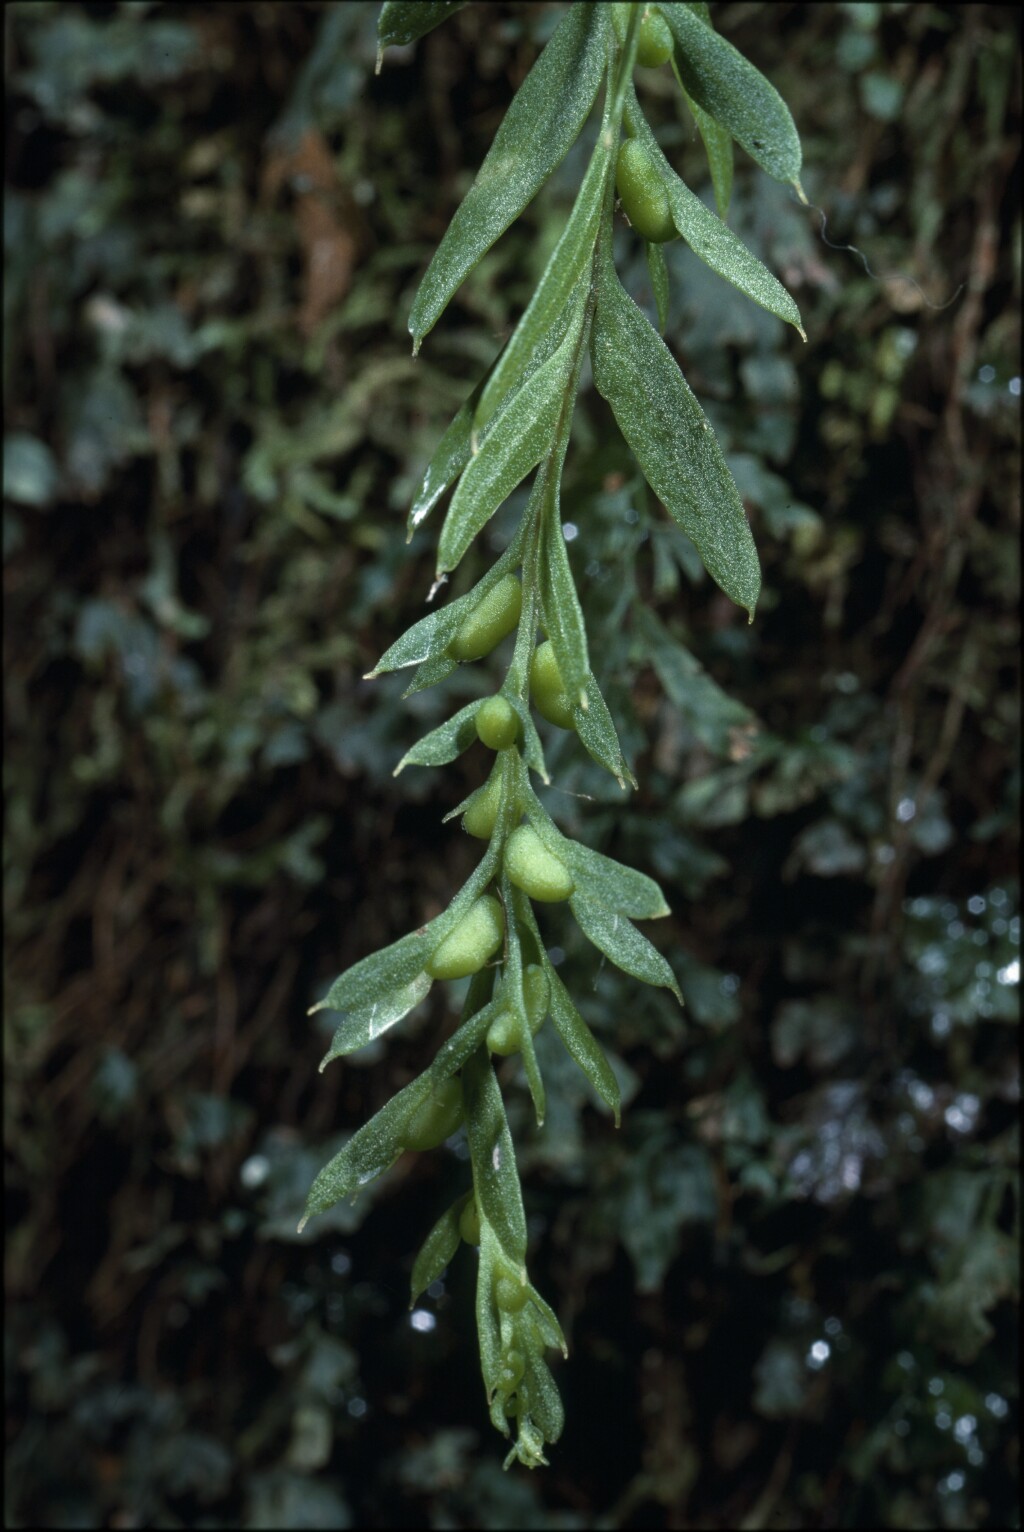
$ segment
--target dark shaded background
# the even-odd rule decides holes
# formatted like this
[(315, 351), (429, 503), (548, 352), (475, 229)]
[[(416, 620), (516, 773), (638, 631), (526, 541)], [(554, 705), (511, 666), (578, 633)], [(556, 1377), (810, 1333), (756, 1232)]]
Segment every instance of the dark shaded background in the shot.
[[(802, 307), (808, 346), (678, 248), (669, 339), (706, 404), (748, 503), (766, 573), (754, 626), (702, 579), (691, 548), (647, 498), (609, 416), (588, 386), (568, 462), (567, 511), (592, 650), (642, 787), (627, 803), (567, 736), (552, 745), (550, 803), (573, 834), (659, 876), (676, 913), (653, 932), (682, 979), (687, 1009), (601, 966), (554, 911), (545, 925), (630, 1100), (617, 1134), (543, 1033), (540, 1051), (553, 1101), (548, 1126), (531, 1127), (514, 1060), (504, 1076), (534, 1240), (530, 1268), (565, 1322), (571, 1357), (555, 1369), (569, 1415), (550, 1469), (501, 1473), (502, 1444), (486, 1424), (465, 1249), (414, 1323), (406, 1311), (410, 1260), (432, 1220), (468, 1182), (457, 1149), (406, 1159), (357, 1206), (294, 1231), (310, 1178), (336, 1144), (430, 1057), (449, 1019), (443, 993), (384, 1047), (317, 1074), (331, 1024), (305, 1010), (341, 969), (441, 909), (480, 851), (442, 818), (484, 770), (476, 749), (446, 770), (390, 775), (400, 753), (498, 674), (498, 659), (402, 703), (400, 680), (359, 678), (421, 610), (433, 566), (429, 528), (407, 548), (402, 514), (432, 446), (534, 285), (567, 213), (585, 142), (468, 282), (413, 364), (404, 322), (420, 274), (559, 7), (472, 5), (373, 78), (375, 5), (16, 4), (7, 7), (4, 553), (8, 835), (6, 849), (7, 1525), (208, 1527), (1001, 1527), (1016, 1524), (1018, 1003), (1019, 27), (1009, 6), (722, 4), (718, 28), (770, 76), (791, 103), (821, 224), (740, 156), (732, 222), (790, 286)], [(665, 71), (646, 72), (643, 95), (672, 160), (706, 194), (696, 138)], [(642, 258), (624, 226), (625, 283), (649, 303)]]

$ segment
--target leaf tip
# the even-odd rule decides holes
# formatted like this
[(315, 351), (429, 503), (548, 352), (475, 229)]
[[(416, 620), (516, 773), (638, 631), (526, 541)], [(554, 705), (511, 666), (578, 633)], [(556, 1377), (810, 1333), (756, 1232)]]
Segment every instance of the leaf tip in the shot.
[(792, 184), (801, 203), (805, 206), (810, 206), (809, 202), (800, 183), (799, 177), (795, 177)]
[(310, 1215), (308, 1211), (301, 1218), (297, 1226), (297, 1233), (301, 1235), (309, 1220)]
[(374, 72), (375, 76), (379, 76), (382, 69), (384, 50), (383, 46), (379, 44), (376, 55)]

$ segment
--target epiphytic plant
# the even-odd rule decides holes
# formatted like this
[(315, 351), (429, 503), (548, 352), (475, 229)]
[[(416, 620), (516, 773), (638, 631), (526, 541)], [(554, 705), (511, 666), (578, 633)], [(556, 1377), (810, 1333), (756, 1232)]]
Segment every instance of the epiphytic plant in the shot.
[[(416, 666), (406, 695), (438, 682), (516, 633), (501, 691), (469, 704), (411, 748), (399, 766), (449, 763), (478, 738), (496, 754), (489, 778), (453, 812), (487, 847), (476, 870), (440, 916), (342, 974), (321, 1005), (345, 1013), (324, 1064), (375, 1040), (425, 998), (434, 980), (471, 977), (460, 1023), (425, 1071), (352, 1135), (310, 1188), (307, 1217), (358, 1191), (409, 1149), (428, 1150), (465, 1125), (473, 1184), (431, 1229), (412, 1269), (413, 1300), (445, 1269), (462, 1242), (479, 1246), (477, 1312), (483, 1377), (493, 1423), (516, 1441), (507, 1458), (535, 1467), (562, 1430), (564, 1413), (544, 1352), (567, 1348), (556, 1315), (528, 1280), (526, 1223), (512, 1140), (491, 1055), (520, 1055), (539, 1124), (545, 1116), (545, 1089), (532, 1039), (547, 1019), (618, 1122), (620, 1105), (615, 1075), (548, 956), (533, 903), (566, 901), (585, 936), (613, 963), (639, 980), (680, 993), (669, 964), (633, 923), (669, 913), (654, 881), (562, 835), (533, 791), (530, 772), (549, 781), (531, 705), (548, 723), (576, 733), (583, 747), (625, 787), (634, 781), (594, 675), (560, 519), (560, 483), (583, 361), (589, 346), (594, 379), (656, 495), (693, 542), (713, 580), (752, 616), (760, 586), (759, 562), (742, 504), (713, 432), (666, 345), (618, 280), (611, 249), (617, 197), (635, 233), (644, 239), (662, 332), (669, 293), (663, 242), (680, 235), (700, 258), (749, 297), (800, 330), (799, 312), (787, 292), (726, 226), (735, 139), (768, 174), (799, 189), (800, 146), (789, 112), (771, 84), (712, 28), (706, 4), (571, 4), (509, 107), (485, 161), (427, 269), (410, 312), (415, 353), (470, 270), (523, 210), (574, 144), (599, 95), (603, 95), (598, 138), (566, 227), (517, 328), (443, 435), (409, 513), (409, 537), (454, 486), (439, 538), (436, 592), (489, 519), (528, 474), (537, 471), (519, 526), (493, 568), (466, 594), (430, 611), (387, 650), (372, 674)], [(670, 167), (637, 101), (633, 69), (670, 63), (706, 146), (718, 212), (709, 211)], [(380, 48), (414, 42), (461, 5), (387, 2), (379, 15)]]

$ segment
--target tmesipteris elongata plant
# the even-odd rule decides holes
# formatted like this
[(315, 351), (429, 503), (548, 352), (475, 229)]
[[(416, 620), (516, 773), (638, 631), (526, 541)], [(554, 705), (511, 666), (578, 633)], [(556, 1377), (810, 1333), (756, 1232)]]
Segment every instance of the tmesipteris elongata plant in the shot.
[[(415, 352), (475, 264), (524, 209), (572, 146), (600, 97), (600, 130), (569, 219), (532, 298), (508, 342), (444, 433), (408, 514), (410, 536), (453, 488), (438, 540), (437, 581), (455, 569), (490, 517), (528, 475), (536, 475), (520, 523), (505, 551), (468, 593), (430, 611), (386, 651), (372, 675), (415, 666), (407, 694), (442, 681), (460, 664), (479, 660), (514, 631), (512, 656), (500, 692), (471, 703), (409, 750), (400, 765), (442, 765), (479, 739), (496, 754), (489, 777), (454, 813), (486, 847), (475, 872), (436, 919), (344, 972), (321, 1004), (344, 1014), (324, 1064), (377, 1039), (425, 998), (434, 981), (471, 977), (461, 1021), (429, 1066), (348, 1140), (310, 1188), (306, 1217), (322, 1212), (381, 1174), (406, 1150), (428, 1150), (465, 1127), (473, 1182), (430, 1231), (411, 1272), (414, 1301), (454, 1258), (461, 1241), (479, 1247), (476, 1308), (483, 1378), (492, 1421), (514, 1444), (507, 1460), (535, 1467), (563, 1428), (563, 1410), (544, 1352), (567, 1349), (557, 1316), (528, 1280), (526, 1222), (514, 1151), (492, 1055), (520, 1055), (539, 1124), (545, 1116), (545, 1089), (532, 1040), (547, 1020), (618, 1122), (620, 1106), (616, 1076), (547, 955), (533, 904), (566, 900), (582, 932), (612, 963), (639, 980), (680, 993), (669, 964), (633, 923), (669, 913), (654, 881), (561, 834), (532, 789), (531, 773), (549, 781), (534, 714), (577, 735), (581, 746), (625, 787), (634, 782), (594, 674), (560, 520), (560, 483), (583, 361), (589, 349), (594, 379), (656, 496), (693, 542), (713, 580), (752, 616), (761, 583), (758, 559), (739, 494), (708, 422), (666, 345), (618, 280), (611, 243), (617, 206), (644, 242), (662, 331), (669, 287), (662, 243), (677, 236), (742, 293), (802, 331), (797, 305), (726, 224), (734, 140), (770, 175), (799, 189), (800, 145), (790, 114), (771, 84), (712, 28), (706, 4), (574, 4), (569, 7), (509, 107), (486, 159), (426, 271), (409, 314)], [(707, 209), (664, 157), (634, 93), (634, 69), (670, 65), (706, 146), (718, 212)], [(461, 6), (388, 0), (379, 14), (379, 48), (414, 42)]]

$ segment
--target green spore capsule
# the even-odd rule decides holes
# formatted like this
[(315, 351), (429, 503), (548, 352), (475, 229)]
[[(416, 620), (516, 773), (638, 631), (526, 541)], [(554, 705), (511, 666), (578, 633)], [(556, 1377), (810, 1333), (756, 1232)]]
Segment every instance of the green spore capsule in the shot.
[(530, 673), (530, 690), (532, 701), (542, 717), (562, 728), (573, 729), (574, 723), (572, 709), (558, 665), (553, 646), (549, 640), (536, 647), (531, 660)]
[(522, 589), (519, 579), (512, 573), (501, 579), (483, 598), (463, 622), (449, 645), (448, 652), (454, 659), (465, 662), (477, 660), (489, 654), (518, 624), (522, 605)]
[[(531, 1035), (536, 1035), (548, 1014), (550, 995), (550, 984), (544, 971), (539, 965), (533, 964), (528, 966), (523, 976), (523, 996)], [(487, 1048), (494, 1054), (505, 1057), (520, 1051), (522, 1044), (518, 1017), (510, 1010), (500, 1012), (489, 1028), (486, 1037)]]
[(532, 826), (522, 825), (509, 836), (504, 853), (504, 865), (511, 882), (531, 898), (540, 902), (558, 902), (569, 898), (574, 889), (574, 881), (567, 868), (543, 843)]
[(437, 1147), (455, 1132), (465, 1118), (461, 1082), (458, 1076), (454, 1076), (432, 1090), (430, 1095), (411, 1115), (403, 1137), (406, 1148), (417, 1151), (424, 1151)]
[(626, 215), (635, 231), (645, 239), (653, 243), (661, 243), (674, 239), (678, 234), (673, 222), (666, 189), (650, 154), (636, 139), (628, 139), (620, 147), (616, 168), (616, 188)]
[(480, 970), (501, 945), (504, 935), (504, 916), (501, 904), (494, 895), (484, 895), (476, 901), (450, 934), (439, 945), (426, 964), (426, 972), (435, 979), (454, 979), (468, 976)]
[(477, 712), (475, 722), (478, 736), (485, 745), (496, 751), (508, 748), (515, 744), (518, 738), (520, 725), (518, 716), (508, 700), (499, 694), (488, 699)]
[[(497, 1277), (494, 1286), (494, 1296), (497, 1307), (504, 1313), (513, 1314), (521, 1312), (527, 1302), (528, 1292), (526, 1285), (510, 1275), (502, 1274)], [(520, 1381), (519, 1377), (512, 1377), (509, 1384), (513, 1387)]]
[(657, 10), (647, 9), (641, 21), (636, 58), (638, 64), (644, 67), (657, 67), (667, 62), (673, 51), (673, 40), (671, 31), (665, 19)]
[(500, 772), (495, 771), (485, 784), (472, 795), (462, 817), (462, 824), (468, 833), (478, 838), (489, 840), (493, 832), (500, 804), (501, 784)]

